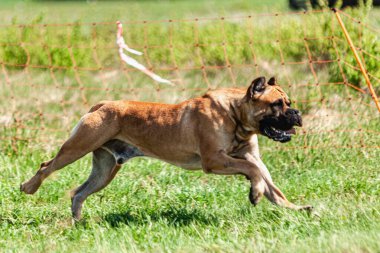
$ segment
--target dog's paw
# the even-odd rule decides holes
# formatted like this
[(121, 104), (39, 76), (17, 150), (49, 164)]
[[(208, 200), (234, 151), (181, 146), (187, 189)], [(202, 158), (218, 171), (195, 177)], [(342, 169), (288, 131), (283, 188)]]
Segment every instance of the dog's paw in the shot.
[(312, 214), (314, 211), (314, 207), (311, 205), (307, 205), (303, 206), (296, 206), (296, 208), (292, 208), (299, 211), (304, 211), (308, 213), (308, 214)]
[(33, 188), (32, 188), (28, 185), (24, 183), (25, 184), (21, 184), (20, 187), (20, 191), (25, 193), (28, 194), (33, 194), (37, 191)]
[(250, 189), (249, 195), (249, 199), (251, 203), (255, 206), (259, 203), (263, 195), (262, 193), (258, 191), (254, 191), (252, 187)]
[(300, 206), (298, 210), (302, 211), (306, 211), (309, 216), (310, 214), (310, 217), (317, 218), (317, 219), (321, 219), (321, 216), (319, 212), (317, 212), (317, 210), (311, 205), (307, 205), (303, 206)]
[(37, 180), (33, 178), (27, 182), (24, 183), (20, 185), (20, 191), (21, 191), (27, 194), (34, 194), (38, 189), (42, 182), (39, 180)]
[(308, 211), (309, 212), (313, 211), (314, 207), (311, 205), (304, 205), (306, 206), (302, 206), (298, 209), (301, 210)]

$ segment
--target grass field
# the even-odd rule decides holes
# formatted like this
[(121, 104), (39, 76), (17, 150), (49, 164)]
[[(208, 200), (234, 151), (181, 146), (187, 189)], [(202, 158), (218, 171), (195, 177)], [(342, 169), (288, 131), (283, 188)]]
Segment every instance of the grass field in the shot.
[[(257, 44), (258, 66), (260, 74), (277, 76), (303, 113), (305, 125), (289, 144), (279, 144), (260, 136), (262, 159), (269, 169), (276, 184), (293, 203), (310, 204), (316, 208), (313, 214), (281, 209), (264, 200), (255, 208), (248, 200), (249, 184), (243, 177), (219, 176), (187, 171), (153, 159), (139, 158), (127, 163), (108, 187), (87, 199), (83, 210), (84, 220), (73, 225), (71, 218), (69, 191), (82, 183), (90, 173), (91, 157), (87, 156), (53, 175), (34, 196), (27, 196), (19, 192), (19, 184), (32, 176), (42, 162), (51, 158), (80, 116), (86, 112), (91, 104), (103, 99), (134, 99), (169, 102), (177, 102), (192, 96), (201, 94), (209, 88), (231, 86), (231, 79), (225, 69), (207, 71), (212, 87), (205, 85), (201, 71), (183, 71), (179, 75), (183, 82), (176, 88), (159, 86), (137, 72), (129, 72), (131, 81), (120, 71), (80, 72), (81, 85), (72, 71), (52, 70), (59, 85), (53, 82), (49, 69), (24, 68), (0, 65), (0, 153), (0, 252), (7, 252), (380, 252), (380, 175), (379, 166), (380, 148), (379, 115), (357, 70), (344, 70), (349, 82), (362, 89), (364, 93), (338, 85), (289, 86), (292, 84), (309, 84), (315, 81), (308, 64), (282, 66), (275, 38), (292, 39), (300, 36), (301, 24), (311, 27), (306, 34), (311, 37), (331, 34), (330, 26), (326, 28), (331, 17), (327, 15), (302, 18), (293, 16), (283, 19), (280, 27), (270, 16), (255, 20), (255, 36), (275, 42)], [(154, 2), (150, 1), (100, 2), (95, 3), (73, 2), (28, 1), (22, 2), (4, 1), (0, 2), (0, 24), (92, 22), (123, 20), (148, 20), (241, 15), (266, 12), (288, 11), (286, 1), (224, 1), (166, 1)], [(32, 64), (48, 65), (42, 44), (47, 44), (52, 52), (59, 56), (55, 61), (57, 66), (73, 67), (66, 54), (56, 45), (68, 43), (65, 28), (28, 29), (20, 30), (7, 28), (0, 31), (0, 43), (19, 43), (22, 39), (26, 45), (12, 47), (0, 46), (0, 62), (23, 63), (25, 55), (23, 47), (30, 50)], [(175, 27), (174, 57), (181, 66), (197, 66), (196, 51), (187, 45), (194, 42), (193, 28), (189, 25)], [(167, 44), (168, 29), (161, 24), (153, 24), (148, 32), (151, 37), (147, 53), (155, 66), (170, 66), (172, 60), (165, 58), (168, 52), (154, 46)], [(115, 53), (114, 27), (106, 27), (97, 31), (101, 45), (111, 49), (98, 51), (101, 64), (116, 69), (120, 64)], [(81, 67), (97, 66), (91, 52), (79, 49), (92, 38), (87, 27), (74, 28), (77, 35), (73, 41), (78, 50), (76, 56)], [(234, 42), (248, 43), (246, 23), (226, 22), (227, 45)], [(322, 83), (341, 81), (337, 61), (332, 63), (315, 65), (318, 79)], [(314, 60), (334, 60), (334, 53), (328, 40), (308, 41)], [(285, 60), (291, 62), (308, 60), (304, 42), (281, 45)], [(360, 37), (363, 48), (377, 55), (379, 48), (378, 34), (356, 34), (355, 26), (346, 23), (355, 41)], [(251, 64), (252, 60), (246, 47), (226, 46), (233, 64)], [(223, 64), (223, 50), (216, 45), (201, 49), (207, 66)], [(221, 38), (214, 22), (199, 26), (202, 43), (219, 42)], [(144, 48), (140, 25), (126, 28), (126, 39), (139, 49)], [(246, 86), (256, 73), (253, 68), (233, 68), (238, 86)], [(338, 40), (342, 59), (354, 64), (344, 40)], [(380, 79), (378, 61), (367, 62), (369, 73)], [(380, 17), (378, 9), (369, 13), (370, 24), (378, 28)], [(175, 77), (175, 71), (159, 71), (164, 76)], [(81, 95), (87, 96), (89, 104), (84, 104)], [(374, 82), (375, 87), (379, 92), (380, 82)], [(89, 89), (81, 93), (80, 85)], [(111, 90), (105, 90), (103, 80)], [(200, 89), (191, 92), (185, 88)]]

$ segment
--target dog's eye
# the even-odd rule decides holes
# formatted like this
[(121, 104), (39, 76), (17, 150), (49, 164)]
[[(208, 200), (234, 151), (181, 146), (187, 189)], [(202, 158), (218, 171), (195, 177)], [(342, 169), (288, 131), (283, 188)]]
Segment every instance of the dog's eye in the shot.
[(278, 100), (273, 103), (271, 103), (271, 106), (276, 107), (277, 106), (281, 107), (283, 105), (283, 101), (281, 100), (282, 99)]

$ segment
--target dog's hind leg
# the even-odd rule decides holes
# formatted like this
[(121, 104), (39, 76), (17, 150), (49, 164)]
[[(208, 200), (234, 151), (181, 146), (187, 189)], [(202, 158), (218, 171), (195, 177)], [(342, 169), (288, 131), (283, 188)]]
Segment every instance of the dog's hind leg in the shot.
[(114, 158), (110, 153), (103, 149), (99, 148), (93, 152), (92, 171), (88, 179), (80, 186), (73, 191), (71, 195), (72, 207), (72, 215), (75, 220), (79, 220), (81, 216), (82, 205), (85, 200), (89, 195), (98, 191), (102, 189), (108, 185), (112, 180), (120, 168), (122, 166), (117, 164)]
[(81, 212), (83, 203), (88, 196), (106, 187), (113, 179), (123, 163), (127, 162), (130, 158), (143, 155), (138, 149), (128, 144), (118, 140), (111, 140), (98, 149), (93, 152), (92, 171), (87, 181), (77, 188), (72, 193), (72, 215), (75, 220), (79, 220), (81, 217)]
[(105, 110), (99, 110), (87, 114), (83, 117), (75, 128), (70, 138), (63, 144), (55, 158), (50, 161), (41, 164), (40, 168), (34, 176), (28, 181), (22, 184), (20, 190), (28, 194), (34, 194), (40, 186), (45, 178), (55, 171), (60, 169), (77, 160), (90, 152), (94, 151), (107, 141), (113, 138), (119, 130), (118, 122), (114, 120), (113, 115)]

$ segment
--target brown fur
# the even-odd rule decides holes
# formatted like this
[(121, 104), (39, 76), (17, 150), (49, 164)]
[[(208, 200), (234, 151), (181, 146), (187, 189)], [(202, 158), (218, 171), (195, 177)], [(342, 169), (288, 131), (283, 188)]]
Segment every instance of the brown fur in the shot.
[[(202, 169), (207, 173), (224, 174), (222, 175), (244, 174), (251, 182), (250, 200), (256, 205), (264, 194), (270, 201), (278, 205), (294, 209), (310, 209), (310, 206), (297, 206), (289, 202), (281, 191), (275, 186), (267, 169), (260, 158), (257, 137), (259, 133), (259, 122), (264, 116), (282, 113), (273, 109), (270, 104), (280, 99), (285, 102), (281, 110), (286, 111), (290, 100), (281, 88), (270, 80), (271, 84), (267, 85), (259, 91), (255, 91), (253, 82), (249, 89), (221, 89), (209, 92), (203, 96), (191, 99), (175, 105), (129, 101), (104, 101), (92, 107), (88, 114), (84, 115), (74, 130), (72, 135), (63, 145), (54, 159), (43, 164), (36, 174), (27, 182), (21, 185), (21, 190), (28, 194), (35, 193), (44, 179), (54, 172), (75, 161), (90, 152), (94, 153), (93, 170), (88, 180), (73, 192), (73, 204), (72, 209), (74, 218), (79, 219), (81, 215), (81, 206), (87, 196), (105, 187), (113, 178), (121, 166), (115, 161), (116, 157), (124, 155), (126, 160), (135, 156), (142, 155), (157, 158), (172, 164), (188, 169)], [(118, 140), (118, 149), (112, 140)]]

